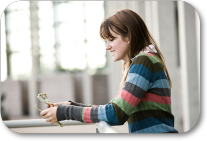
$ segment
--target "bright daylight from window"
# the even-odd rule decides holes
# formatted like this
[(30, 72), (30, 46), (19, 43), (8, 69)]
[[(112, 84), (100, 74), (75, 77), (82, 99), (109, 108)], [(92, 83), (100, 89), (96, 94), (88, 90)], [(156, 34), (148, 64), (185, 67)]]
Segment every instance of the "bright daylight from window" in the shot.
[[(37, 56), (38, 68), (40, 74), (45, 74), (57, 71), (63, 71), (83, 70), (87, 68), (94, 69), (104, 68), (106, 65), (106, 54), (104, 41), (100, 38), (99, 33), (100, 24), (104, 19), (104, 12), (103, 1), (92, 2), (88, 1), (72, 1), (68, 2), (46, 1), (39, 1), (38, 3), (36, 12), (38, 21), (34, 21), (31, 17), (30, 12), (30, 4), (28, 1), (15, 2), (8, 6), (5, 11), (5, 22), (3, 17), (2, 20), (2, 29), (6, 31), (5, 35), (2, 31), (1, 35), (3, 40), (7, 41), (7, 47), (5, 42), (0, 43), (2, 47), (1, 58), (1, 62), (2, 66), (1, 71), (1, 81), (4, 81), (8, 75), (13, 79), (26, 79), (30, 76), (32, 68), (32, 53), (31, 49), (32, 43), (38, 44), (38, 52)], [(31, 34), (31, 24), (35, 23), (38, 25), (37, 31), (39, 40), (33, 41)]]

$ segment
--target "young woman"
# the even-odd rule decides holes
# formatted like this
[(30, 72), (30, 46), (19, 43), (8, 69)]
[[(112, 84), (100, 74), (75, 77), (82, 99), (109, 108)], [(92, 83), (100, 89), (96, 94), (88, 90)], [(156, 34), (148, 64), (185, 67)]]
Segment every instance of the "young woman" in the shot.
[(144, 22), (140, 16), (131, 10), (125, 9), (118, 12), (104, 21), (103, 22), (100, 27), (100, 37), (105, 40), (107, 44), (106, 49), (112, 53), (113, 61), (123, 60), (122, 79), (120, 86), (120, 89), (116, 97), (107, 104), (98, 106), (94, 105), (86, 105), (70, 101), (56, 103), (54, 107), (49, 108), (41, 112), (41, 114), (46, 121), (52, 124), (58, 121), (65, 120), (76, 120), (87, 123), (95, 123), (100, 121), (104, 121), (111, 125), (122, 125), (128, 120), (129, 133), (179, 133), (174, 127), (174, 117), (171, 111), (171, 86), (172, 88), (171, 80), (164, 62), (164, 58), (156, 43), (150, 34)]

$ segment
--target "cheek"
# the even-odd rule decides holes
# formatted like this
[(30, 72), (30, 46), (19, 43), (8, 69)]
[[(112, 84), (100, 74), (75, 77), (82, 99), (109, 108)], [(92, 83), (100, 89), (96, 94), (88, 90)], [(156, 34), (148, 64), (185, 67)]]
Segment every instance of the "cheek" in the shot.
[(113, 49), (115, 50), (119, 49), (119, 44), (116, 42), (115, 41), (112, 45)]

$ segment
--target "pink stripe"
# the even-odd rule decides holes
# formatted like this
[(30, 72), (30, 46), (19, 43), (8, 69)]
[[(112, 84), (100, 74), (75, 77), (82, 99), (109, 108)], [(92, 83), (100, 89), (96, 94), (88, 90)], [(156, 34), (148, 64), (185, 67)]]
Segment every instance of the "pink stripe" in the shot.
[(120, 90), (117, 95), (116, 96), (116, 97), (120, 97)]
[(135, 107), (137, 106), (137, 105), (141, 100), (130, 93), (124, 90), (122, 90), (119, 96), (120, 97), (130, 104), (131, 105)]
[(90, 112), (92, 107), (86, 107), (84, 108), (83, 119), (85, 123), (92, 123), (90, 116)]
[(149, 101), (160, 103), (165, 104), (171, 105), (171, 98), (166, 96), (160, 96), (155, 94), (149, 93), (145, 93), (142, 98), (141, 100), (142, 102)]
[(149, 53), (144, 53), (147, 54), (149, 56), (155, 56), (153, 54)]

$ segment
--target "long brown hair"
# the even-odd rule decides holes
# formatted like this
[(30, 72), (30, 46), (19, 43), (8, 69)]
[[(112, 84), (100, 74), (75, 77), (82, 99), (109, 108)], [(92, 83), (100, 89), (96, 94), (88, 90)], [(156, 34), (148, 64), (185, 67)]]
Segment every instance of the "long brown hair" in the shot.
[(129, 39), (128, 56), (130, 60), (129, 64), (123, 61), (122, 70), (122, 80), (120, 86), (120, 90), (124, 87), (124, 83), (125, 83), (129, 68), (131, 63), (131, 59), (135, 57), (137, 55), (149, 45), (153, 44), (155, 47), (157, 51), (157, 53), (150, 52), (152, 53), (158, 57), (162, 63), (164, 68), (164, 71), (166, 75), (170, 85), (170, 88), (172, 88), (172, 83), (167, 69), (165, 63), (164, 57), (158, 47), (155, 41), (149, 32), (147, 27), (145, 23), (139, 15), (131, 10), (127, 9), (122, 10), (116, 12), (116, 13), (103, 21), (100, 27), (100, 35), (102, 39), (112, 38), (113, 39), (114, 38), (110, 32), (110, 30), (111, 30), (122, 37), (122, 40), (126, 41), (127, 37)]

